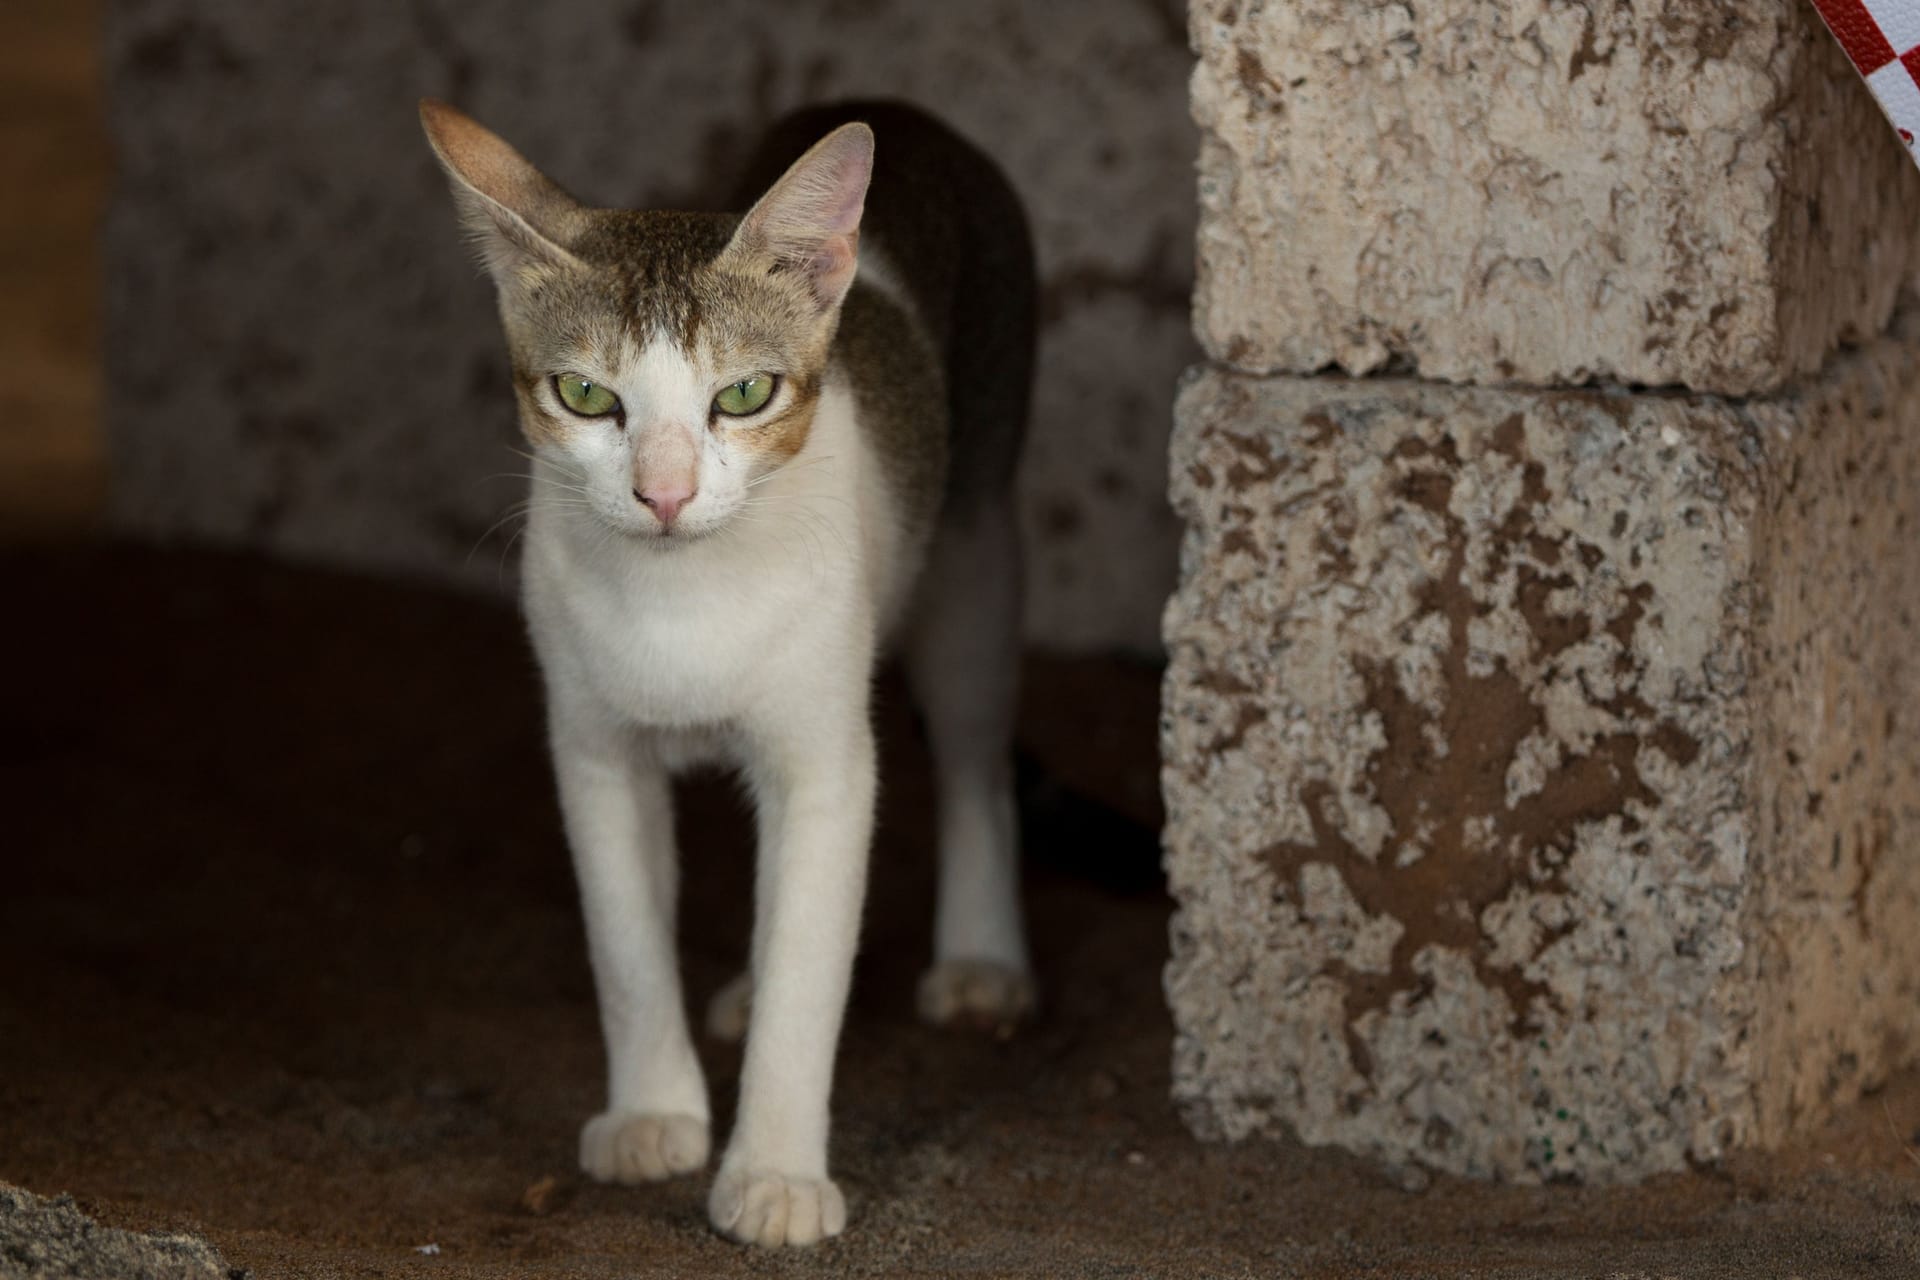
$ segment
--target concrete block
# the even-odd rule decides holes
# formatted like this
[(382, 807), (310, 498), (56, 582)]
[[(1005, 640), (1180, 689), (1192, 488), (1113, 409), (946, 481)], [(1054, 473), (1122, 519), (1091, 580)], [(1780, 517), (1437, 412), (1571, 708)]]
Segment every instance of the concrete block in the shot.
[(1910, 323), (1778, 399), (1460, 388), (1402, 380), (1260, 379), (1209, 369), (1187, 383), (1178, 405), (1171, 492), (1189, 530), (1164, 629), (1171, 656), (1162, 721), (1168, 869), (1178, 905), (1166, 983), (1177, 1026), (1173, 1092), (1197, 1133), (1232, 1138), (1273, 1131), (1464, 1174), (1522, 1179), (1635, 1177), (1779, 1140), (1818, 1121), (1920, 1051), (1920, 565), (1920, 326)]
[(1900, 285), (1920, 264), (1920, 176), (1811, 6), (1799, 0), (1756, 0), (1751, 4), (1596, 0), (1436, 0), (1424, 4), (1194, 0), (1192, 110), (1203, 131), (1197, 329), (1210, 356), (1247, 372), (1400, 371), (1448, 381), (1550, 385), (1604, 380), (1748, 395), (1818, 369), (1838, 344), (1883, 331)]

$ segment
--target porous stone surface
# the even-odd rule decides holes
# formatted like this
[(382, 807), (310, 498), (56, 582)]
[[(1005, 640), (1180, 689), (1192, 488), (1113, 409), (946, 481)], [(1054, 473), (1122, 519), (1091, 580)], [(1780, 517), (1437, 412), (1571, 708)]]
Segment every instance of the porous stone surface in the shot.
[(576, 194), (601, 204), (720, 208), (763, 127), (792, 106), (842, 96), (900, 96), (933, 108), (1001, 161), (1030, 206), (1043, 278), (1043, 338), (1022, 502), (1030, 549), (1030, 635), (1058, 648), (1154, 648), (1178, 538), (1162, 482), (1173, 386), (1195, 353), (1190, 328), (1193, 128), (1183, 105), (1191, 62), (1179, 1), (937, 7), (910, 0), (670, 3), (555, 0), (532, 9), (511, 0), (340, 1), (291, 22), (281, 10), (240, 0), (109, 0), (105, 8), (118, 184), (107, 230), (107, 415), (118, 521), (141, 534), (217, 541), (510, 588), (512, 519), (496, 525), (523, 493), (504, 352), (487, 287), (464, 250), (443, 179), (419, 135), (414, 99), (440, 95), (488, 122)]
[(1887, 325), (1901, 280), (1920, 266), (1920, 176), (1810, 4), (1795, 0), (1703, 4), (1687, 0), (1433, 0), (1419, 4), (1194, 0), (1192, 110), (1203, 131), (1196, 327), (1210, 356), (1249, 372), (1394, 369), (1452, 382), (1554, 384), (1611, 381), (1747, 394), (1816, 370), (1840, 341), (1875, 337)]
[(10, 1280), (102, 1280), (135, 1276), (142, 1280), (243, 1280), (245, 1272), (227, 1265), (210, 1243), (191, 1234), (137, 1233), (102, 1226), (81, 1211), (70, 1196), (46, 1198), (0, 1182), (0, 1275)]
[(1272, 1130), (1468, 1175), (1626, 1179), (1781, 1140), (1911, 1060), (1920, 1042), (1920, 670), (1911, 611), (1920, 600), (1920, 544), (1909, 529), (1920, 502), (1920, 330), (1910, 323), (1785, 397), (1744, 403), (1699, 396), (1457, 388), (1403, 380), (1257, 379), (1209, 368), (1182, 391), (1171, 467), (1176, 508), (1188, 522), (1180, 586), (1164, 618), (1170, 657), (1162, 721), (1168, 869), (1178, 902), (1166, 985), (1177, 1023), (1174, 1094), (1197, 1133), (1234, 1138)]

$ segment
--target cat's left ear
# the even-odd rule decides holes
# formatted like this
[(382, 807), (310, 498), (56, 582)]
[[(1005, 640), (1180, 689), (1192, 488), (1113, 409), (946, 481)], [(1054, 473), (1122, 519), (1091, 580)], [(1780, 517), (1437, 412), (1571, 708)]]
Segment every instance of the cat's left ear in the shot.
[(743, 219), (726, 254), (778, 270), (794, 272), (806, 280), (823, 313), (840, 304), (856, 273), (859, 224), (873, 164), (874, 142), (872, 130), (864, 123), (849, 123), (834, 130), (794, 163)]

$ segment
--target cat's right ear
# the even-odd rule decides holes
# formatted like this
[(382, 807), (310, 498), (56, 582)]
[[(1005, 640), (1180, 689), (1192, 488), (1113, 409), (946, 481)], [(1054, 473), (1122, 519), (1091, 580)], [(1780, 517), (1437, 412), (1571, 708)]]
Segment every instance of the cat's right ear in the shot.
[(436, 99), (421, 99), (420, 116), (424, 132), (449, 181), (463, 223), (489, 273), (502, 286), (531, 266), (580, 266), (578, 259), (566, 247), (584, 227), (585, 209), (579, 202), (540, 172), (506, 142), (458, 110)]

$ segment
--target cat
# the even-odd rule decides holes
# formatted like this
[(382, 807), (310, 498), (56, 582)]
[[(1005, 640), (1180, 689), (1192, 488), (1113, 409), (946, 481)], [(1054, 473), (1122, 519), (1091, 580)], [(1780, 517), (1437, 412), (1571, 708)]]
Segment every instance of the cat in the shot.
[(1026, 423), (1034, 354), (1035, 274), (1026, 218), (1010, 185), (990, 159), (929, 115), (900, 103), (856, 103), (803, 111), (775, 125), (751, 166), (744, 216), (585, 207), (488, 130), (448, 105), (426, 100), (421, 121), (496, 292), (534, 477), (523, 561), (523, 602), (546, 687), (552, 759), (582, 902), (608, 1060), (608, 1104), (580, 1133), (580, 1164), (595, 1179), (632, 1183), (698, 1171), (710, 1155), (710, 1112), (674, 957), (677, 864), (669, 775), (708, 762), (737, 768), (753, 801), (759, 840), (750, 967), (709, 1009), (710, 1029), (746, 1037), (737, 1117), (707, 1202), (712, 1225), (739, 1242), (805, 1246), (843, 1230), (847, 1209), (827, 1164), (830, 1085), (861, 913), (878, 775), (869, 701), (876, 662), (897, 642), (927, 727), (937, 778), (938, 895), (932, 964), (918, 984), (919, 1013), (932, 1023), (1009, 1025), (1031, 1013), (1035, 994), (1020, 909), (1011, 759), (1022, 560), (1011, 485)]

